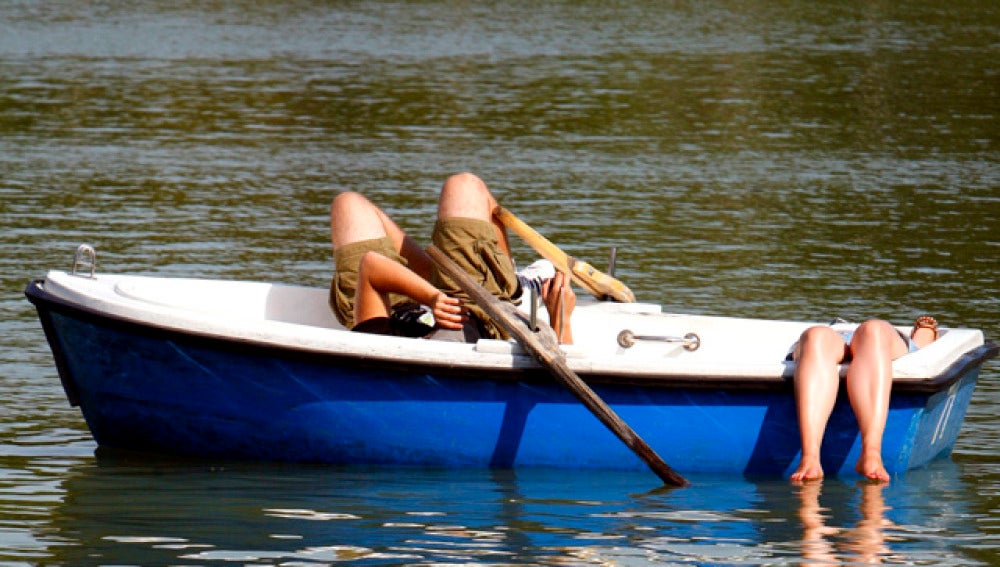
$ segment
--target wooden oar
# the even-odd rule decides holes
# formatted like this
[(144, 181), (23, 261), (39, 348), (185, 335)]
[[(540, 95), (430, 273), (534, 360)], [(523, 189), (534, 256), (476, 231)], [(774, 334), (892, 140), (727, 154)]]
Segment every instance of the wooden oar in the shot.
[(513, 305), (499, 300), (479, 284), (452, 260), (434, 246), (430, 246), (427, 252), (441, 270), (453, 280), (491, 317), (523, 346), (544, 367), (581, 402), (658, 476), (667, 484), (675, 486), (688, 486), (688, 481), (668, 466), (650, 446), (640, 437), (568, 366), (564, 354), (558, 346), (555, 333), (550, 326), (541, 321), (537, 322), (538, 332), (533, 332), (526, 316)]
[(599, 271), (586, 262), (577, 259), (567, 254), (508, 210), (498, 205), (492, 213), (501, 223), (520, 237), (539, 254), (553, 263), (555, 267), (571, 277), (573, 281), (597, 298), (603, 300), (610, 298), (620, 302), (635, 302), (635, 297), (631, 290), (620, 281), (611, 276)]

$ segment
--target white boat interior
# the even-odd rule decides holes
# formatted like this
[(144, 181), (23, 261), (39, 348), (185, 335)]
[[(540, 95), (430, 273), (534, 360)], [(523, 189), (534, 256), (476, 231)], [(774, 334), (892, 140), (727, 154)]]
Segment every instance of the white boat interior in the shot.
[[(45, 290), (72, 305), (120, 319), (171, 330), (317, 352), (327, 352), (403, 362), (448, 364), (472, 369), (536, 366), (535, 362), (513, 341), (482, 340), (474, 344), (379, 336), (347, 331), (337, 322), (328, 305), (328, 289), (271, 283), (103, 274), (77, 275), (61, 271), (50, 271), (44, 281)], [(577, 372), (629, 376), (675, 376), (713, 378), (781, 378), (791, 376), (795, 365), (785, 358), (803, 330), (811, 326), (828, 322), (802, 322), (665, 313), (655, 304), (600, 302), (580, 294), (572, 319), (575, 345), (562, 345), (570, 367)], [(927, 347), (894, 361), (894, 376), (897, 381), (930, 379), (944, 371), (961, 355), (985, 342), (980, 330), (942, 327), (939, 339)], [(619, 338), (623, 331), (629, 331), (634, 338)], [(545, 320), (545, 309), (538, 309), (539, 318)], [(898, 328), (908, 334), (909, 324)]]

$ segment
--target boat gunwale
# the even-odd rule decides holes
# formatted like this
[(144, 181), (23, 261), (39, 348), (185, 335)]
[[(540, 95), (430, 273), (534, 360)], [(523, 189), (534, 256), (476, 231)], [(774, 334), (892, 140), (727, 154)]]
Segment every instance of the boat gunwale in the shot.
[[(421, 360), (394, 360), (388, 357), (373, 359), (362, 354), (333, 352), (305, 346), (281, 344), (245, 337), (229, 337), (215, 333), (177, 328), (106, 312), (76, 303), (44, 289), (45, 278), (39, 278), (29, 281), (24, 293), (37, 309), (67, 395), (73, 405), (77, 395), (69, 371), (54, 335), (55, 331), (43, 310), (49, 310), (92, 323), (152, 338), (192, 343), (214, 349), (237, 353), (251, 352), (255, 355), (302, 361), (318, 364), (370, 368), (412, 374), (426, 373), (478, 381), (484, 380), (538, 382), (549, 382), (553, 379), (546, 370), (532, 360), (532, 366), (478, 367)], [(786, 375), (769, 377), (755, 376), (710, 376), (690, 374), (636, 374), (625, 372), (580, 370), (579, 374), (588, 384), (666, 389), (718, 389), (738, 391), (792, 391), (793, 377)], [(1000, 345), (990, 339), (964, 353), (937, 375), (919, 379), (908, 378), (894, 380), (893, 393), (930, 394), (945, 390), (961, 378), (971, 369), (1000, 354)]]

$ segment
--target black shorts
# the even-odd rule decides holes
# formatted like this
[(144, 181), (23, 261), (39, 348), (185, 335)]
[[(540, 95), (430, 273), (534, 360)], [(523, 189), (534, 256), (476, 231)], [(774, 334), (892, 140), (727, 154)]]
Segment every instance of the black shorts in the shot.
[(399, 330), (395, 328), (389, 317), (376, 317), (367, 320), (354, 326), (351, 330), (354, 332), (358, 332), (371, 334), (395, 336), (408, 336), (400, 334)]
[(395, 315), (391, 317), (376, 317), (365, 321), (353, 327), (352, 331), (372, 334), (413, 338), (431, 338), (439, 340), (458, 342), (474, 343), (484, 336), (481, 323), (474, 316), (470, 316), (461, 330), (451, 330), (428, 326), (421, 323), (409, 320), (405, 317), (399, 317)]
[(416, 338), (425, 337), (434, 331), (434, 327), (419, 321), (419, 317), (427, 310), (415, 302), (407, 302), (394, 310), (389, 317), (375, 317), (354, 326), (352, 331), (374, 334)]

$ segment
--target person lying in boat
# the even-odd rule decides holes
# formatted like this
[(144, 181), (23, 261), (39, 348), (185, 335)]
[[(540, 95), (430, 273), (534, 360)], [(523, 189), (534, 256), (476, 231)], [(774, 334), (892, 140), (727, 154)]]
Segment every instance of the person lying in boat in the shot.
[[(453, 282), (438, 271), (425, 250), (384, 212), (359, 193), (347, 192), (336, 195), (331, 206), (331, 232), (336, 272), (331, 284), (330, 305), (338, 319), (346, 328), (361, 332), (473, 342), (481, 338), (507, 338), (505, 333)], [(569, 322), (576, 300), (568, 278), (554, 270), (550, 263), (536, 263), (520, 273), (516, 272), (511, 257), (506, 229), (491, 216), (497, 202), (483, 181), (469, 172), (450, 176), (442, 187), (432, 239), (435, 245), (479, 281), (494, 295), (503, 301), (518, 302), (529, 286), (541, 292), (551, 323), (562, 343), (572, 343), (572, 331)], [(430, 326), (422, 305), (430, 308), (434, 324)]]
[(938, 338), (938, 325), (934, 317), (922, 316), (917, 319), (909, 336), (900, 333), (887, 321), (874, 319), (863, 322), (853, 331), (840, 332), (828, 326), (814, 326), (803, 332), (793, 351), (793, 359), (798, 363), (794, 375), (794, 386), (802, 449), (800, 464), (790, 478), (796, 482), (819, 479), (825, 476), (820, 461), (820, 450), (826, 426), (836, 400), (840, 383), (838, 364), (850, 362), (845, 381), (849, 399), (859, 426), (862, 444), (861, 454), (855, 469), (867, 479), (887, 483), (890, 479), (881, 457), (881, 444), (888, 413), (893, 374), (892, 361), (926, 346)]

